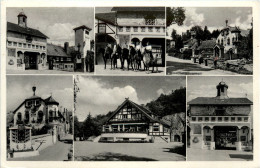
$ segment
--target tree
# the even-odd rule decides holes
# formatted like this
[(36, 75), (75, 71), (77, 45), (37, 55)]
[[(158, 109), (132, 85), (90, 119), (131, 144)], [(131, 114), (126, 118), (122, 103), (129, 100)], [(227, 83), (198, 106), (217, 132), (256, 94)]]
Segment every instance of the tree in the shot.
[(183, 25), (183, 21), (185, 20), (186, 16), (185, 17), (185, 12), (184, 8), (180, 7), (175, 8), (167, 7), (166, 10), (166, 26), (168, 27), (173, 24), (177, 24), (179, 26)]
[(194, 31), (196, 34), (196, 39), (200, 40), (204, 40), (203, 39), (204, 32), (200, 26), (193, 26), (190, 30), (190, 31)]
[(93, 121), (91, 114), (89, 113), (86, 119), (83, 124), (84, 137), (86, 138), (90, 138), (89, 137), (94, 135), (95, 133), (96, 127)]
[(211, 38), (211, 34), (206, 25), (204, 28), (203, 35), (202, 41), (203, 40), (210, 40)]
[(83, 132), (82, 133), (82, 129), (79, 120), (78, 122), (78, 118), (76, 115), (74, 118), (74, 139), (77, 137), (81, 137)]
[(176, 36), (175, 44), (175, 48), (178, 50), (182, 48), (183, 48), (183, 41), (181, 36), (179, 35)]
[(212, 39), (213, 38), (217, 38), (219, 36), (220, 32), (218, 29), (217, 30), (213, 30), (211, 34)]

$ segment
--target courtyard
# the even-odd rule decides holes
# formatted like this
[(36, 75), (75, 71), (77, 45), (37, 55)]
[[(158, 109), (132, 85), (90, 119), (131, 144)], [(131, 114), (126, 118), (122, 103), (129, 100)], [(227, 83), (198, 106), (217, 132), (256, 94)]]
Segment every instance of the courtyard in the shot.
[(174, 142), (168, 143), (101, 143), (86, 141), (74, 141), (74, 151), (75, 161), (185, 161), (185, 150), (182, 143), (172, 143)]
[(253, 159), (253, 152), (249, 152), (232, 150), (211, 150), (199, 149), (195, 149), (187, 148), (187, 161), (252, 161)]

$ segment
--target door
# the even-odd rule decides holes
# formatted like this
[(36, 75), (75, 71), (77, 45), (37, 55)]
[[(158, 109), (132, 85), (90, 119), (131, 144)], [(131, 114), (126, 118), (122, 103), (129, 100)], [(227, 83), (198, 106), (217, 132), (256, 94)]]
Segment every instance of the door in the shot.
[(29, 58), (29, 63), (30, 69), (37, 69), (36, 64), (37, 66), (37, 55), (30, 55)]
[(236, 128), (234, 127), (219, 127), (215, 128), (215, 137), (216, 149), (236, 149), (235, 143), (237, 139), (236, 130)]
[(53, 59), (51, 59), (53, 58), (49, 59), (49, 69), (52, 70), (53, 70)]

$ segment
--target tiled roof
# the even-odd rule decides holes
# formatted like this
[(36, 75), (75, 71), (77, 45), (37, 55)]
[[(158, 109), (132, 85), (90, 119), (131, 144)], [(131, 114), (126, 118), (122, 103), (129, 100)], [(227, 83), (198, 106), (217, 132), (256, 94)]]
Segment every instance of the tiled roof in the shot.
[(71, 56), (67, 54), (63, 48), (63, 47), (57, 45), (51, 44), (47, 44), (47, 55), (50, 56), (58, 56), (65, 57), (69, 57)]
[(12, 22), (7, 22), (7, 31), (10, 31), (19, 33), (28, 35), (33, 36), (44, 38), (49, 38), (46, 35), (39, 31), (39, 30), (27, 27), (27, 28), (22, 27), (17, 24), (11, 23)]
[(109, 12), (111, 13), (96, 13), (95, 16), (96, 19), (103, 21), (110, 24), (115, 25), (116, 24), (115, 21), (115, 13), (113, 12)]
[(199, 47), (198, 46), (198, 50), (202, 49), (206, 49), (209, 48), (213, 49), (216, 44), (216, 40), (205, 40), (207, 41), (202, 41)]
[(218, 97), (198, 97), (194, 99), (187, 103), (190, 105), (251, 105), (253, 104), (252, 101), (251, 101), (247, 98), (231, 98), (221, 99)]
[(72, 30), (76, 30), (81, 29), (86, 29), (90, 31), (92, 30), (92, 29), (84, 25), (77, 27)]
[(45, 102), (47, 104), (55, 104), (59, 105), (59, 103), (51, 96), (47, 98), (46, 97)]
[(145, 11), (152, 11), (150, 12), (157, 11), (163, 11), (163, 12), (165, 11), (165, 7), (114, 7), (110, 10), (113, 11), (130, 11), (134, 12), (135, 11), (142, 11), (140, 12)]

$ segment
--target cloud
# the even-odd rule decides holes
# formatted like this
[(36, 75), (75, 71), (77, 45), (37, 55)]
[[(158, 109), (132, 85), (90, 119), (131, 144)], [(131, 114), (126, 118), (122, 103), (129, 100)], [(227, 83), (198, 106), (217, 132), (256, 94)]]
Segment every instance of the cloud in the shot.
[(89, 77), (85, 77), (79, 76), (79, 81), (78, 85), (80, 89), (80, 90), (77, 95), (77, 107), (76, 114), (79, 119), (80, 120), (84, 120), (87, 115), (89, 112), (93, 115), (101, 114), (105, 114), (116, 109), (125, 99), (126, 98), (128, 98), (134, 102), (138, 104), (144, 104), (152, 100), (146, 99), (148, 100), (142, 100), (138, 98), (138, 94), (135, 88), (129, 85), (127, 85), (123, 87), (108, 87), (106, 83), (100, 82), (102, 81), (97, 78)]
[(241, 16), (238, 16), (233, 23), (230, 24), (230, 26), (237, 26), (241, 29), (246, 30), (250, 28), (251, 28), (252, 16), (252, 14), (248, 14), (247, 17), (248, 18), (244, 21), (242, 21)]

